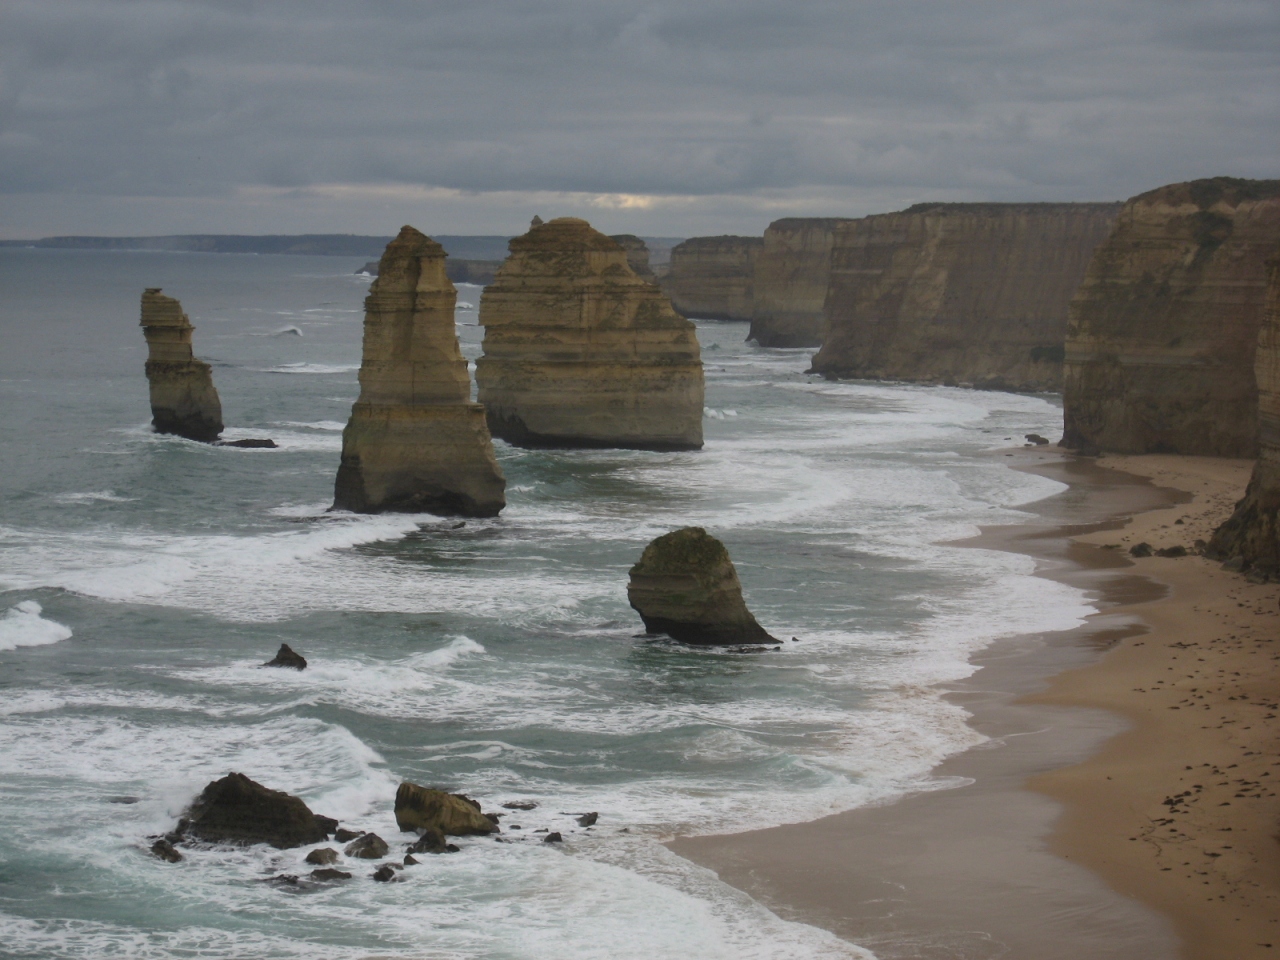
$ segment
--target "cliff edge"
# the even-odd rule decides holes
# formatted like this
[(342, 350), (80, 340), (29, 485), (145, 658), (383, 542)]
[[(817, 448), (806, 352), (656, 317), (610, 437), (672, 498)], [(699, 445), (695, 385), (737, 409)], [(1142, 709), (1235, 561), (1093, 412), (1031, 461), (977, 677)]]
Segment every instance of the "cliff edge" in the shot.
[(149, 350), (145, 370), (149, 385), (153, 429), (157, 432), (182, 436), (189, 439), (209, 443), (216, 441), (223, 428), (220, 400), (212, 380), (211, 366), (193, 357), (192, 340), (194, 329), (177, 299), (162, 295), (160, 288), (147, 288), (141, 298), (141, 325)]

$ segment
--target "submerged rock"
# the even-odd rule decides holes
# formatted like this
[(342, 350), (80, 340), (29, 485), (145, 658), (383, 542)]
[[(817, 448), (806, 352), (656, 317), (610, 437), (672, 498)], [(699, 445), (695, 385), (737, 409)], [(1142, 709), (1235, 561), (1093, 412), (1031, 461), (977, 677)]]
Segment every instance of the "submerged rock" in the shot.
[(590, 812), (582, 815), (577, 818), (577, 823), (583, 827), (590, 827), (594, 825), (598, 822), (598, 812)]
[(445, 836), (435, 829), (426, 829), (418, 840), (406, 849), (409, 854), (419, 853), (440, 854), (450, 852), (458, 852), (459, 848), (452, 844), (447, 843)]
[(352, 879), (352, 874), (344, 871), (332, 868), (321, 868), (311, 872), (310, 878), (317, 881), (324, 881), (347, 880)]
[(560, 832), (550, 832), (543, 838), (541, 842), (546, 843), (559, 843), (563, 842), (563, 838)]
[(723, 645), (780, 643), (765, 631), (747, 609), (735, 569), (723, 544), (700, 527), (687, 527), (659, 537), (647, 546), (639, 562), (631, 568), (628, 597), (631, 606), (638, 611), (648, 632), (664, 634), (685, 643)]
[(477, 803), (463, 795), (457, 795), (403, 781), (397, 791), (394, 810), (397, 824), (402, 831), (434, 831), (443, 836), (485, 835), (496, 831), (496, 825), (482, 814)]
[(382, 866), (372, 874), (372, 879), (378, 882), (393, 882), (401, 879), (393, 866), (388, 864)]
[(207, 785), (188, 810), (181, 829), (184, 835), (206, 841), (244, 844), (267, 843), (280, 849), (322, 842), (329, 832), (302, 800), (281, 791), (272, 790), (238, 773), (232, 773)]
[(264, 663), (263, 666), (272, 667), (286, 667), (301, 670), (307, 668), (307, 660), (291, 648), (288, 644), (282, 643), (277, 653), (273, 659)]
[(193, 327), (178, 300), (162, 295), (160, 288), (147, 288), (142, 296), (140, 321), (149, 350), (145, 370), (149, 385), (154, 431), (208, 443), (216, 441), (223, 428), (220, 400), (213, 384), (210, 365), (194, 358), (192, 350)]
[(483, 407), (471, 401), (471, 385), (467, 364), (459, 349), (454, 320), (456, 290), (445, 274), (445, 252), (439, 244), (407, 225), (387, 247), (367, 297), (359, 396), (343, 434), (343, 452), (335, 484), (334, 508), (364, 513), (400, 511), (495, 517), (505, 504), (505, 482), (495, 458)]
[(274, 440), (267, 438), (249, 438), (231, 441), (221, 440), (216, 442), (215, 446), (231, 447), (251, 449), (275, 449), (279, 447)]
[(533, 801), (509, 801), (501, 804), (504, 809), (513, 810), (529, 811), (537, 808), (538, 804)]
[(175, 863), (180, 862), (184, 859), (182, 854), (177, 850), (169, 840), (162, 838), (155, 841), (150, 848), (150, 852), (155, 856), (170, 863)]
[(364, 859), (380, 859), (386, 856), (389, 851), (388, 844), (375, 833), (367, 833), (362, 835), (344, 849), (344, 854), (349, 857)]

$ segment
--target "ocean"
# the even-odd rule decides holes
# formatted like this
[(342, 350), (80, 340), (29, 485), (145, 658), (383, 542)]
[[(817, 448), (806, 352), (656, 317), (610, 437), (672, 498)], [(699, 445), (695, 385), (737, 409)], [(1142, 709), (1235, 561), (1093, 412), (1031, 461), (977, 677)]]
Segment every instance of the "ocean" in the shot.
[[(942, 758), (982, 741), (942, 691), (973, 671), (968, 657), (1002, 636), (1075, 627), (1092, 609), (1081, 591), (1033, 576), (1035, 561), (1021, 555), (946, 545), (983, 525), (1024, 521), (1019, 507), (1062, 490), (1060, 483), (1010, 469), (1000, 451), (1033, 432), (1056, 436), (1062, 417), (1056, 398), (884, 383), (831, 383), (804, 374), (810, 353), (745, 344), (746, 323), (697, 322), (707, 379), (706, 446), (701, 452), (531, 451), (495, 443), (509, 504), (497, 520), (329, 514), (343, 426), (356, 395), (366, 277), (358, 258), (1, 249), (0, 263), (0, 956), (19, 958), (643, 958), (867, 958), (873, 954), (815, 927), (783, 919), (662, 846), (663, 839), (800, 822), (912, 792), (956, 786), (930, 773)], [(461, 853), (427, 858), (396, 883), (373, 883), (362, 860), (347, 883), (286, 887), (262, 879), (306, 872), (302, 850), (192, 848), (179, 865), (152, 858), (147, 837), (167, 831), (202, 786), (232, 770), (303, 797), (313, 809), (401, 846), (391, 802), (401, 779), (467, 792), (491, 810), (507, 800), (535, 800), (536, 810), (508, 814), (501, 838), (460, 838)], [(646, 636), (626, 600), (627, 572), (652, 537), (699, 524), (727, 544), (755, 617), (785, 645), (763, 654), (690, 648)], [(181, 299), (222, 399), (227, 438), (273, 437), (277, 450), (219, 448), (152, 434), (137, 302), (145, 286)], [(469, 360), (480, 354), (479, 287), (459, 286), (458, 333)], [(260, 668), (285, 641), (311, 661), (306, 672)], [(573, 815), (596, 810), (598, 825), (580, 829)], [(563, 846), (542, 844), (540, 829), (563, 832)]]

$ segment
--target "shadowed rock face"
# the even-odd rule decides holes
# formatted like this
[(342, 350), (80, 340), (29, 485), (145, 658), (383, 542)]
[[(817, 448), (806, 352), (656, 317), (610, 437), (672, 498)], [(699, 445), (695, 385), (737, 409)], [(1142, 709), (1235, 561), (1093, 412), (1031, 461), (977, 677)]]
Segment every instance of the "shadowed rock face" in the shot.
[(194, 358), (192, 350), (193, 327), (178, 300), (162, 295), (159, 288), (149, 288), (143, 293), (141, 303), (141, 324), (149, 350), (145, 368), (149, 384), (154, 429), (158, 432), (177, 435), (201, 442), (214, 442), (223, 429), (220, 400), (213, 384), (210, 365)]
[(1257, 398), (1254, 363), (1266, 292), (1265, 262), (1280, 241), (1280, 182), (1216, 178), (1162, 187), (1128, 200), (1108, 241), (1099, 248), (1071, 305), (1065, 352), (1063, 445), (1085, 451), (1154, 452), (1243, 457), (1257, 451)]
[(1258, 393), (1258, 459), (1245, 496), (1230, 519), (1213, 535), (1207, 553), (1212, 557), (1224, 560), (1241, 557), (1243, 569), (1258, 579), (1280, 580), (1280, 248), (1267, 264), (1269, 277), (1266, 306), (1258, 337), (1255, 370)]
[(644, 279), (652, 281), (656, 279), (650, 264), (650, 257), (648, 248), (644, 240), (637, 236), (628, 234), (613, 235), (609, 238), (620, 244), (626, 252), (628, 264), (636, 275)]
[(705, 319), (733, 321), (752, 320), (754, 308), (753, 284), (756, 262), (765, 242), (759, 237), (719, 236), (691, 238), (672, 248), (668, 271), (661, 281), (663, 291), (671, 298), (672, 306), (684, 316)]
[(362, 512), (403, 511), (495, 517), (505, 504), (505, 481), (497, 465), (482, 406), (470, 401), (470, 378), (457, 341), (454, 323), (456, 292), (445, 273), (445, 254), (441, 246), (408, 225), (386, 249), (367, 299), (359, 396), (343, 435), (343, 452), (335, 486), (335, 508)]
[(703, 375), (694, 325), (677, 314), (658, 287), (634, 275), (622, 246), (578, 218), (560, 218), (536, 227), (510, 242), (511, 255), (481, 297), (479, 320), (485, 329), (484, 354), (477, 363), (478, 398), (485, 408), (493, 435), (523, 446), (694, 449), (702, 447)]
[(1061, 386), (1062, 348), (1070, 299), (1086, 270), (1095, 247), (1105, 239), (1119, 211), (1120, 204), (991, 204), (920, 204), (903, 212), (871, 216), (836, 226), (832, 250), (830, 283), (825, 309), (828, 326), (823, 346), (813, 359), (813, 371), (828, 376), (971, 385), (987, 389), (1056, 390)]
[(754, 267), (752, 324), (748, 338), (768, 347), (816, 347), (822, 345), (825, 327), (824, 305), (830, 277), (831, 254), (835, 230), (850, 220), (833, 218), (785, 218), (770, 224), (763, 237), (763, 246)]
[(664, 634), (685, 643), (724, 645), (769, 643), (779, 642), (759, 625), (746, 606), (736, 571), (723, 544), (700, 527), (689, 527), (658, 537), (647, 546), (639, 562), (631, 568), (628, 595), (630, 605), (639, 612), (648, 632)]

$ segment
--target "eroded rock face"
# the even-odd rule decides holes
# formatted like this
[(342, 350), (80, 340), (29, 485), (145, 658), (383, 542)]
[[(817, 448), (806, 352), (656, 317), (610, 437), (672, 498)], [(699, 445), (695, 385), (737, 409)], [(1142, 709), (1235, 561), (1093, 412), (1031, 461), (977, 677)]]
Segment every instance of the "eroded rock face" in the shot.
[(505, 504), (505, 481), (495, 459), (482, 405), (471, 402), (468, 366), (460, 351), (454, 325), (456, 290), (445, 274), (445, 252), (440, 245), (407, 225), (385, 250), (367, 299), (359, 396), (343, 435), (343, 452), (335, 486), (335, 508), (370, 513), (385, 511), (427, 512), (495, 517)]
[(1280, 248), (1267, 264), (1269, 277), (1267, 300), (1258, 338), (1255, 367), (1258, 396), (1258, 459), (1245, 496), (1227, 522), (1215, 532), (1206, 551), (1207, 555), (1222, 560), (1240, 559), (1240, 568), (1258, 579), (1280, 580)]
[(326, 839), (328, 832), (324, 819), (314, 815), (302, 800), (281, 791), (272, 790), (238, 773), (232, 773), (207, 785), (188, 810), (181, 830), (183, 834), (205, 841), (244, 844), (267, 843), (280, 849), (317, 843)]
[(724, 645), (778, 643), (757, 622), (746, 607), (736, 570), (723, 544), (700, 527), (687, 527), (659, 537), (647, 546), (639, 562), (631, 568), (628, 589), (629, 603), (640, 615), (649, 633), (665, 634), (684, 643)]
[(220, 400), (212, 381), (211, 366), (193, 357), (192, 346), (193, 327), (177, 299), (162, 295), (159, 287), (144, 290), (141, 301), (141, 324), (149, 350), (145, 369), (149, 384), (154, 429), (160, 433), (172, 434), (207, 443), (216, 441), (223, 428)]
[(785, 218), (774, 222), (767, 228), (754, 270), (753, 295), (754, 299), (749, 338), (767, 347), (819, 347), (823, 342), (825, 326), (824, 306), (830, 277), (831, 254), (836, 228), (851, 221), (846, 218)]
[(461, 796), (403, 781), (397, 791), (394, 810), (397, 824), (402, 831), (432, 831), (442, 836), (487, 835), (496, 829), (493, 821), (483, 815), (473, 801)]
[(672, 306), (686, 317), (732, 321), (750, 321), (754, 313), (754, 279), (756, 262), (765, 242), (760, 237), (718, 236), (691, 238), (672, 248), (668, 270), (661, 282), (663, 291), (671, 298)]
[(696, 449), (702, 446), (703, 373), (694, 325), (677, 314), (659, 288), (635, 275), (621, 246), (580, 219), (559, 217), (510, 242), (511, 255), (481, 297), (479, 322), (485, 328), (484, 354), (477, 363), (478, 398), (485, 408), (493, 435), (524, 446)]
[(648, 248), (643, 239), (635, 235), (627, 234), (611, 235), (610, 238), (619, 244), (626, 252), (628, 264), (636, 275), (646, 280), (655, 281), (655, 276), (650, 264), (650, 256)]
[(828, 326), (825, 342), (813, 360), (813, 370), (826, 376), (972, 385), (980, 388), (1035, 391), (1060, 389), (1068, 305), (1098, 245), (1106, 238), (1120, 209), (1120, 204), (1067, 203), (993, 204), (919, 204), (903, 212), (871, 216), (836, 226), (832, 249), (830, 282), (825, 309)]
[(1100, 450), (1139, 454), (1156, 452), (1239, 457), (1253, 456), (1257, 449), (1257, 393), (1254, 364), (1266, 292), (1265, 262), (1280, 241), (1280, 182), (1216, 178), (1162, 187), (1128, 200), (1108, 241), (1099, 248), (1071, 305), (1065, 352), (1063, 445), (1088, 452)]

